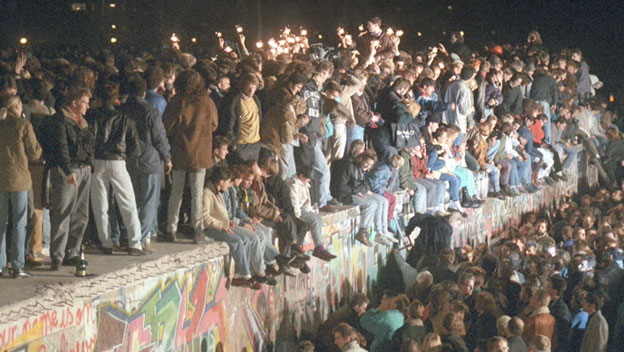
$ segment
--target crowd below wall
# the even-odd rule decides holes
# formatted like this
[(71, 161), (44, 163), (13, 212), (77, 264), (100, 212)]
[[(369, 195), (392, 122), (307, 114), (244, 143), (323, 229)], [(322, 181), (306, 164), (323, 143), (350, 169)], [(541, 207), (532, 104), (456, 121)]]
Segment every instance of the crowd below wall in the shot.
[[(477, 191), (478, 178), (487, 176), (488, 190), (484, 197), (507, 199), (567, 180), (581, 144), (584, 159), (596, 167), (606, 192), (597, 194), (619, 204), (623, 177), (624, 144), (617, 126), (622, 120), (608, 109), (608, 101), (595, 93), (601, 87), (578, 48), (550, 54), (537, 32), (530, 32), (526, 44), (491, 45), (484, 51), (470, 50), (461, 32), (452, 32), (448, 44), (421, 50), (400, 50), (402, 31), (383, 28), (380, 18), (372, 17), (356, 37), (338, 28), (339, 47), (331, 50), (321, 44), (309, 44), (308, 31), (285, 28), (279, 36), (248, 50), (242, 28), (237, 28), (237, 43), (225, 41), (218, 32), (218, 56), (212, 57), (183, 52), (178, 38), (172, 35), (170, 47), (158, 53), (136, 53), (117, 48), (95, 52), (62, 50), (26, 54), (12, 49), (2, 51), (1, 108), (0, 231), (3, 235), (0, 268), (14, 278), (29, 278), (25, 265), (41, 265), (40, 256), (49, 254), (52, 270), (81, 264), (83, 242), (98, 247), (105, 256), (122, 251), (138, 256), (151, 254), (151, 240), (176, 241), (184, 237), (181, 223), (188, 223), (191, 239), (199, 245), (208, 238), (227, 242), (237, 266), (232, 285), (253, 289), (276, 284), (275, 276), (309, 272), (310, 255), (327, 262), (336, 256), (323, 246), (321, 213), (335, 211), (345, 204), (360, 207), (360, 220), (355, 239), (369, 247), (375, 242), (388, 246), (402, 242), (406, 225), (393, 216), (397, 190), (408, 192), (414, 212), (423, 217), (407, 228), (407, 234), (433, 228), (454, 213), (467, 218), (466, 208), (480, 208), (485, 200)], [(596, 237), (581, 239), (588, 248), (568, 245), (573, 259), (587, 254), (594, 244), (613, 237), (605, 260), (620, 254), (618, 213), (610, 212), (608, 231), (594, 223)], [(570, 264), (552, 259), (578, 231), (571, 235), (556, 234), (554, 248), (538, 241), (518, 243), (531, 233), (512, 236), (508, 251), (522, 253), (525, 245), (539, 252), (546, 248), (553, 268)], [(560, 216), (573, 227), (571, 208), (599, 220), (612, 208), (591, 207), (591, 203), (575, 207), (571, 201)], [(308, 254), (300, 246), (309, 234), (316, 248)], [(594, 309), (598, 311), (605, 298), (592, 292)], [(371, 351), (383, 349), (385, 342), (375, 339)], [(539, 241), (548, 232), (536, 224)], [(382, 311), (398, 301), (385, 299)], [(437, 334), (446, 317), (439, 316)]]

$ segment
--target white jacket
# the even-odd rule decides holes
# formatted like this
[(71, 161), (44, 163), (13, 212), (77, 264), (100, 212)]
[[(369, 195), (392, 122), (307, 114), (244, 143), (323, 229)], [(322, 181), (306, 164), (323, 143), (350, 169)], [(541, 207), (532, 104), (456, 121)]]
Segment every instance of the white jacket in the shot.
[(304, 185), (297, 175), (295, 175), (288, 179), (286, 182), (289, 188), (291, 201), (294, 209), (294, 213), (296, 217), (300, 218), (302, 211), (310, 212), (314, 212), (310, 198), (309, 185)]
[[(467, 85), (466, 81), (459, 79), (449, 84), (444, 99), (444, 103), (448, 104), (448, 109), (443, 112), (443, 122), (447, 124), (458, 126), (461, 130), (462, 133), (466, 133), (469, 124), (469, 120), (473, 118), (474, 108), (474, 98), (472, 90)], [(451, 110), (451, 103), (455, 103), (455, 110)]]

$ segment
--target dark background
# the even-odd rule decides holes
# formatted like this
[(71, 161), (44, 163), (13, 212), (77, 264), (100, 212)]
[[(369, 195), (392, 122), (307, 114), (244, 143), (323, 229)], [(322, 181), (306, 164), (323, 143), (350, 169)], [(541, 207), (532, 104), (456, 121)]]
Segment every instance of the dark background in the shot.
[[(624, 33), (621, 22), (624, 17), (623, 3), (614, 1), (483, 1), (349, 0), (338, 1), (324, 0), (238, 0), (226, 1), (204, 0), (87, 0), (79, 1), (53, 0), (0, 0), (0, 42), (3, 47), (17, 46), (20, 37), (28, 37), (27, 49), (63, 43), (79, 43), (83, 45), (109, 45), (111, 35), (119, 39), (117, 45), (124, 45), (131, 42), (145, 48), (165, 44), (172, 32), (176, 32), (182, 40), (182, 49), (192, 45), (190, 38), (197, 37), (197, 45), (214, 43), (214, 31), (222, 31), (225, 37), (234, 39), (234, 24), (244, 25), (250, 48), (260, 37), (264, 40), (277, 36), (280, 28), (289, 25), (294, 28), (302, 26), (316, 37), (319, 31), (329, 43), (337, 41), (336, 28), (340, 25), (356, 35), (357, 27), (373, 15), (378, 15), (384, 21), (383, 25), (404, 29), (403, 46), (427, 46), (442, 40), (444, 31), (464, 30), (468, 46), (479, 48), (488, 42), (525, 42), (529, 30), (538, 29), (546, 47), (553, 51), (565, 47), (582, 49), (590, 68), (606, 84), (602, 94), (614, 93), (621, 100), (624, 81)], [(79, 12), (71, 11), (71, 4), (76, 2), (85, 3), (88, 10)], [(415, 35), (419, 31), (424, 35), (420, 38)], [(116, 30), (111, 29), (112, 24), (117, 26)], [(112, 9), (109, 3), (116, 3)]]

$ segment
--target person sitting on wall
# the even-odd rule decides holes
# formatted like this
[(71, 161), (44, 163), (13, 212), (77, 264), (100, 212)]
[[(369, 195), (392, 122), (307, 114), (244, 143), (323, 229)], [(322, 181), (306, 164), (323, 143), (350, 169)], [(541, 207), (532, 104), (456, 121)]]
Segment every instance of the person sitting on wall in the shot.
[(231, 282), (232, 286), (248, 287), (256, 290), (261, 288), (262, 283), (276, 285), (275, 279), (265, 274), (265, 265), (263, 260), (264, 244), (265, 238), (234, 224), (230, 219), (222, 194), (231, 187), (231, 173), (227, 168), (217, 167), (213, 171), (204, 189), (203, 204), (203, 223), (205, 235), (217, 241), (222, 241), (227, 243), (236, 264), (236, 273)]

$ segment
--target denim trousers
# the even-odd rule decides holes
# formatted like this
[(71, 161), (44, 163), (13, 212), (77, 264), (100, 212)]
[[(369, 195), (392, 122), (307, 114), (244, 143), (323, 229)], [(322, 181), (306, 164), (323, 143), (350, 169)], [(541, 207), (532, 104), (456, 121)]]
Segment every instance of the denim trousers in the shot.
[(141, 242), (145, 243), (148, 237), (152, 233), (156, 233), (158, 229), (158, 210), (160, 198), (161, 177), (161, 173), (131, 173), (131, 177), (134, 189), (136, 199), (138, 214), (141, 225)]
[(374, 218), (377, 212), (378, 203), (374, 199), (365, 197), (366, 196), (353, 195), (351, 204), (356, 205), (360, 207), (360, 221), (359, 226), (360, 230), (368, 230), (373, 224)]
[(448, 182), (449, 186), (449, 192), (450, 200), (455, 201), (459, 200), (460, 181), (458, 177), (454, 175), (446, 173), (442, 173), (439, 178), (439, 180)]
[(8, 256), (13, 269), (21, 269), (25, 263), (25, 249), (28, 203), (28, 191), (22, 191), (20, 192), (0, 192), (0, 269), (6, 267), (7, 259), (6, 246), (7, 238), (6, 238), (9, 213), (9, 209), (12, 216), (11, 247)]
[(488, 184), (488, 191), (491, 192), (499, 192), (500, 190), (500, 170), (495, 166), (490, 164), (486, 164), (487, 170), (489, 171), (488, 178), (489, 179)]

